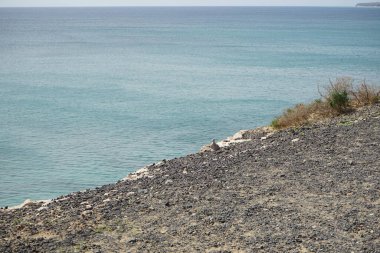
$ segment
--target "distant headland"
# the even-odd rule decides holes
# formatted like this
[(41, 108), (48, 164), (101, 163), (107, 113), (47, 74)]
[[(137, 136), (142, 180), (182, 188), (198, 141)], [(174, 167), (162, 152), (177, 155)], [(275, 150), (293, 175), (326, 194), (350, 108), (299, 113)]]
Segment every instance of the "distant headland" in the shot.
[(355, 6), (358, 7), (380, 7), (380, 2), (372, 2), (368, 3), (359, 3)]

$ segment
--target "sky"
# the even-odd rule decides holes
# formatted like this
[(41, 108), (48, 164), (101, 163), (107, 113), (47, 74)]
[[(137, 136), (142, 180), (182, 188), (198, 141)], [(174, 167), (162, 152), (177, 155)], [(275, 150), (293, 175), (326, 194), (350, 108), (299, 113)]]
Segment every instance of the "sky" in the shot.
[(353, 6), (361, 0), (0, 0), (0, 7), (20, 7), (29, 6), (33, 7), (40, 6)]

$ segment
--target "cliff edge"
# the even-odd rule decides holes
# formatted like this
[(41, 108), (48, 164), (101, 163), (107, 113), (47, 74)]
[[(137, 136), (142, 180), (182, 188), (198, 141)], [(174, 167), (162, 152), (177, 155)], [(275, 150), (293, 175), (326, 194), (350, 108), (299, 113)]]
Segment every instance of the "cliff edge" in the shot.
[(28, 203), (22, 208), (11, 210), (0, 209), (0, 252), (246, 252), (379, 252), (380, 246), (380, 105), (364, 107), (353, 113), (309, 126), (276, 131), (270, 135), (252, 133), (245, 136), (246, 141), (233, 144), (215, 152), (207, 151), (149, 166), (133, 176), (117, 183), (60, 197), (48, 203)]

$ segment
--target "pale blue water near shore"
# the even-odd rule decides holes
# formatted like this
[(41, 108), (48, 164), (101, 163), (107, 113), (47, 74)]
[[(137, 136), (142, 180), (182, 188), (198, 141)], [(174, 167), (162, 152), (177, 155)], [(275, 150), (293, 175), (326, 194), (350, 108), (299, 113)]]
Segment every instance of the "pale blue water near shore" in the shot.
[(357, 78), (366, 78), (369, 82), (380, 83), (380, 9), (360, 8), (225, 8), (46, 8), (0, 9), (0, 206), (19, 204), (26, 198), (46, 199), (70, 192), (114, 182), (146, 164), (195, 152), (213, 138), (223, 139), (241, 129), (247, 129), (267, 124), (286, 107), (318, 97), (317, 86), (326, 84), (330, 78), (347, 75)]

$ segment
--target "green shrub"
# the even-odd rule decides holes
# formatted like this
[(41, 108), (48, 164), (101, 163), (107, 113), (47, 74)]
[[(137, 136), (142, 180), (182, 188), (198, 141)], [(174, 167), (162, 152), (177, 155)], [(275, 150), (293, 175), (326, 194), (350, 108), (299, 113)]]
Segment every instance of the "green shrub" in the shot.
[(333, 83), (330, 79), (330, 86), (326, 87), (325, 86), (325, 91), (324, 93), (320, 93), (321, 95), (330, 106), (333, 109), (340, 114), (341, 113), (346, 112), (350, 105), (350, 96), (348, 95), (352, 94), (353, 88), (353, 81), (351, 78), (345, 77), (341, 77), (343, 78), (337, 78)]
[(329, 105), (334, 109), (340, 113), (346, 111), (349, 106), (349, 100), (350, 102), (349, 96), (347, 91), (335, 91), (330, 94), (329, 95)]

